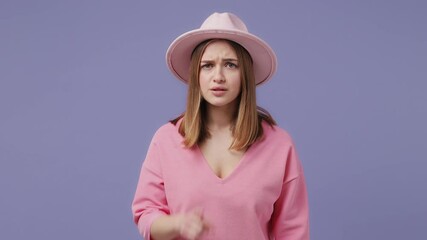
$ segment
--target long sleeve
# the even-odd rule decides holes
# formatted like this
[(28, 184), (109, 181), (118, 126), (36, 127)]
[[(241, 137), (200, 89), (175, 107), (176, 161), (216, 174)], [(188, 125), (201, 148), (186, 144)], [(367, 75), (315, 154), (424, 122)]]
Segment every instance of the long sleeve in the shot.
[(274, 211), (272, 221), (272, 232), (275, 240), (309, 240), (309, 216), (308, 197), (303, 170), (300, 162), (294, 149), (291, 147), (288, 157), (286, 172), (287, 172), (283, 183), (281, 195), (274, 205)]
[(151, 239), (150, 236), (150, 231), (151, 225), (155, 218), (161, 215), (165, 215), (170, 213), (167, 203), (164, 188), (164, 183), (162, 175), (160, 159), (158, 159), (157, 145), (152, 142), (148, 150), (145, 160), (141, 169), (140, 175), (134, 199), (132, 205), (132, 209), (134, 221), (138, 226), (138, 229), (141, 235), (147, 240)]

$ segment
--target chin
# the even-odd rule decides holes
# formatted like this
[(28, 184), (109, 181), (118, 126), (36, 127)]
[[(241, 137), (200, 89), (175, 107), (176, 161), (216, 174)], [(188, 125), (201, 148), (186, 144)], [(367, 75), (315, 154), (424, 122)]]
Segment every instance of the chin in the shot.
[(215, 107), (227, 107), (233, 104), (233, 101), (207, 101), (208, 105)]

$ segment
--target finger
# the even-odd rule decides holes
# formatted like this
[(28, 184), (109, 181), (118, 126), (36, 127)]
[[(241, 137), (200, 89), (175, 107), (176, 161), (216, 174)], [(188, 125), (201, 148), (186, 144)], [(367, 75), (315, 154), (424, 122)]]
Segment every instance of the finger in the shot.
[(209, 230), (210, 229), (210, 225), (209, 222), (208, 222), (204, 220), (203, 219), (202, 225), (203, 223), (203, 229)]
[(197, 239), (203, 231), (203, 223), (199, 218), (194, 216), (195, 217), (190, 217), (186, 223), (187, 224), (184, 224), (181, 234), (184, 238), (189, 239)]
[(194, 208), (191, 212), (193, 214), (201, 218), (203, 218), (203, 208), (199, 207)]
[(194, 240), (198, 238), (200, 236), (201, 232), (196, 229), (187, 229), (186, 233), (183, 235), (182, 236), (186, 239), (190, 240)]
[(204, 208), (198, 207), (194, 209), (193, 208), (192, 214), (196, 215), (202, 223), (203, 230), (208, 229), (210, 228), (210, 224), (209, 224), (204, 217), (204, 213), (203, 209)]

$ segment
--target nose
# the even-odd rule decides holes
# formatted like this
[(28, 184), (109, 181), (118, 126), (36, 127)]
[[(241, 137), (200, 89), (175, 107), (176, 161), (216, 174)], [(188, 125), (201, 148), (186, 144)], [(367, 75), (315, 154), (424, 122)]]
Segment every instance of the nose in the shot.
[(221, 83), (225, 82), (225, 78), (224, 76), (222, 67), (217, 67), (215, 70), (213, 78), (213, 81), (216, 83)]

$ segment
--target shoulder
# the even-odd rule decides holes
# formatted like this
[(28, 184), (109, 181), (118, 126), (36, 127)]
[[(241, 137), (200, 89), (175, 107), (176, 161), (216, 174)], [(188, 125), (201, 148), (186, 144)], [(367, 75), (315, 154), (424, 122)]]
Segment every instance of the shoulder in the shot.
[(294, 144), (291, 135), (284, 129), (277, 125), (271, 125), (264, 121), (263, 122), (262, 124), (263, 128), (263, 132), (264, 136), (263, 137), (263, 141), (267, 141), (270, 145), (272, 143), (282, 145), (286, 145), (293, 146)]
[(178, 133), (179, 123), (174, 124), (170, 122), (167, 122), (158, 128), (153, 137), (152, 142), (156, 144), (175, 143), (180, 144), (182, 141), (182, 136)]
[(299, 176), (303, 172), (301, 163), (298, 156), (294, 142), (290, 134), (284, 129), (276, 125), (272, 126), (266, 123), (263, 125), (264, 133), (264, 137), (260, 145), (265, 151), (272, 155), (269, 159), (278, 159), (275, 166), (280, 166), (280, 163), (284, 164), (281, 169), (285, 169), (284, 174), (284, 182), (287, 182)]

